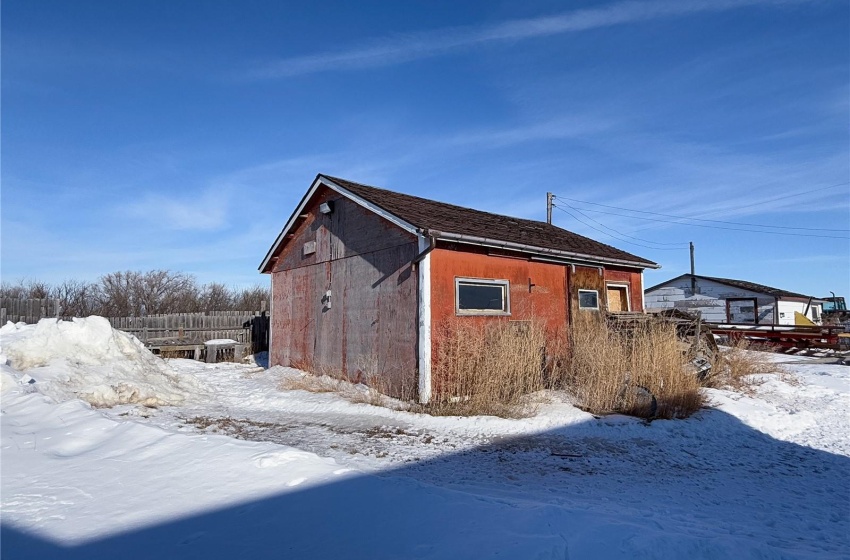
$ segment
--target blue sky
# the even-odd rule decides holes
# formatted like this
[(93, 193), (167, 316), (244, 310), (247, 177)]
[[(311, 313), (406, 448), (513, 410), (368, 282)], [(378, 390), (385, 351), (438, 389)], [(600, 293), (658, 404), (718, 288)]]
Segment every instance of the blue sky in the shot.
[[(823, 297), (831, 290), (850, 297), (850, 9), (846, 1), (451, 2), (95, 1), (3, 1), (2, 19), (2, 279), (95, 279), (114, 270), (167, 268), (240, 287), (268, 281), (255, 270), (297, 202), (319, 172), (465, 206), (535, 219), (545, 219), (545, 192), (557, 194), (554, 223), (660, 263), (663, 269), (646, 273), (648, 286), (688, 271), (687, 241), (695, 242), (697, 273), (750, 280)], [(736, 224), (766, 224), (771, 234), (740, 230), (766, 229)]]

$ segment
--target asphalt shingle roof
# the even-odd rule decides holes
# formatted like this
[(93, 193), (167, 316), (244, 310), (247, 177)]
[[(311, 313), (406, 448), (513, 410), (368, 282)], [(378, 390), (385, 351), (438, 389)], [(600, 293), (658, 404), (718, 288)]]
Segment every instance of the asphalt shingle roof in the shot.
[(506, 242), (606, 259), (626, 261), (647, 267), (657, 267), (656, 263), (594, 240), (546, 223), (485, 212), (396, 192), (326, 175), (321, 175), (347, 190), (418, 228), (491, 239)]
[(715, 277), (709, 277), (705, 276), (704, 278), (754, 292), (763, 293), (777, 297), (791, 297), (806, 298), (811, 297), (806, 295), (747, 281), (723, 278)]
[[(778, 297), (810, 298), (810, 296), (748, 281), (699, 275), (694, 275), (695, 278), (701, 278), (724, 284), (746, 290)], [(646, 291), (650, 292), (674, 280), (691, 277), (691, 274), (684, 274), (677, 277), (648, 288)]]

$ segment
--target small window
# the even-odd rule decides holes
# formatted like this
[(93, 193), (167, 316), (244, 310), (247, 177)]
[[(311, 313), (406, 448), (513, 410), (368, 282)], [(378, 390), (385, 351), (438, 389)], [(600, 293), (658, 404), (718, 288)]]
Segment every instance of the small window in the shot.
[(615, 313), (620, 312), (630, 312), (630, 306), (628, 285), (608, 284), (606, 285), (607, 297), (607, 311)]
[(594, 290), (579, 290), (579, 309), (593, 309), (595, 310), (599, 308), (598, 301), (598, 291)]
[(509, 300), (509, 282), (505, 280), (456, 279), (456, 297), (457, 313), (473, 315), (485, 314), (492, 315), (506, 315), (510, 313)]

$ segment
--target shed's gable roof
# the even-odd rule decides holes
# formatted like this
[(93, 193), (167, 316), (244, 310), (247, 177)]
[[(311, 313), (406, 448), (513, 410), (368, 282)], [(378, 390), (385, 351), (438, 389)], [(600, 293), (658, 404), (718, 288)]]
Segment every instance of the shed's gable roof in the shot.
[[(656, 263), (594, 240), (546, 223), (490, 213), (356, 183), (348, 180), (319, 174), (314, 182), (314, 189), (321, 183), (345, 195), (354, 195), (356, 202), (379, 212), (402, 227), (409, 225), (418, 230), (426, 230), (454, 236), (463, 242), (472, 243), (490, 241), (510, 246), (524, 247), (530, 252), (538, 252), (562, 257), (587, 258), (594, 261), (614, 263), (637, 268), (660, 268)], [(268, 261), (276, 252), (290, 224), (286, 225), (259, 269), (265, 271)], [(315, 190), (311, 189), (302, 201), (300, 209)]]
[[(748, 281), (699, 275), (694, 275), (695, 278), (701, 278), (752, 292), (761, 293), (775, 297), (801, 298), (808, 299), (810, 296)], [(666, 285), (674, 281), (684, 278), (689, 278), (691, 274), (684, 274), (646, 289), (646, 292), (650, 292), (658, 288)]]

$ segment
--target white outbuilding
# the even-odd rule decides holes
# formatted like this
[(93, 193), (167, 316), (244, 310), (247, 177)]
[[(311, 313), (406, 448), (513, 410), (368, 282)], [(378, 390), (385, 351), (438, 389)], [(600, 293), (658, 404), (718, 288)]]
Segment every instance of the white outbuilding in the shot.
[(698, 275), (684, 274), (649, 288), (645, 291), (645, 307), (647, 311), (674, 308), (689, 312), (700, 311), (704, 321), (716, 323), (795, 325), (795, 311), (815, 323), (820, 323), (823, 301), (815, 297), (747, 281)]

